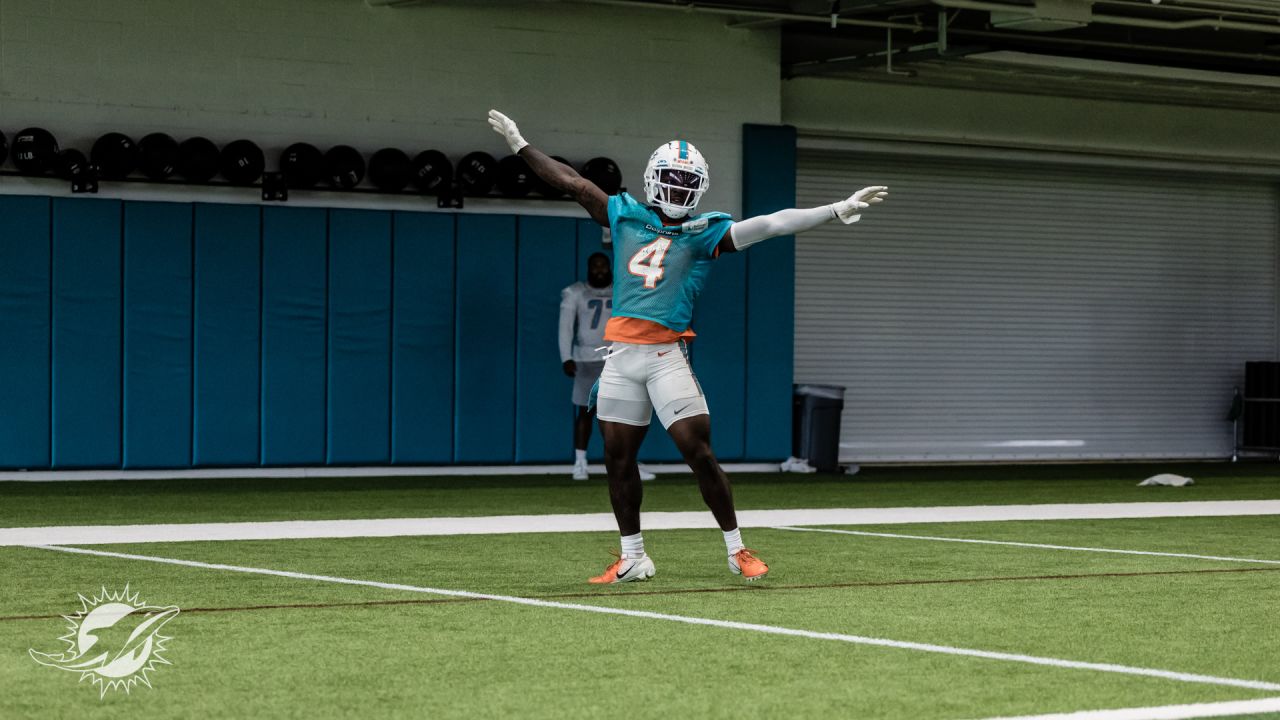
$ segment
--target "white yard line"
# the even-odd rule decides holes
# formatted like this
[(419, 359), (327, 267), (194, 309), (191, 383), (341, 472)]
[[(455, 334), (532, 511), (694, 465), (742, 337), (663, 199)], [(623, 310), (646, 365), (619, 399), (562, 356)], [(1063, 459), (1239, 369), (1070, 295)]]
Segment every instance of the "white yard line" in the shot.
[[(572, 532), (617, 532), (615, 517), (608, 513), (493, 516), (163, 524), (63, 526), (0, 528), (0, 545), (80, 545), (224, 540), (254, 540)], [(739, 510), (737, 516), (741, 527), (864, 525), (965, 522), (1266, 515), (1280, 515), (1280, 500), (966, 506), (930, 507)], [(645, 530), (710, 529), (717, 527), (708, 511), (643, 513), (642, 526)]]
[(835, 633), (827, 633), (760, 624), (737, 622), (594, 605), (406, 585), (250, 567), (68, 547), (32, 546), (42, 549), (75, 554), (159, 563), (206, 569), (245, 573), (436, 595), (487, 600), (535, 607), (605, 614), (778, 635), (968, 657), (1053, 667), (1157, 678), (1181, 682), (1225, 686), (1264, 691), (1280, 691), (1280, 684), (1253, 680), (1230, 678), (1103, 663), (1095, 663), (885, 639)]
[(988, 720), (1179, 720), (1197, 718), (1223, 717), (1272, 712), (1280, 712), (1280, 697), (1249, 700), (1164, 706), (1075, 712), (993, 718)]
[(1170, 557), (1232, 562), (1271, 564), (1280, 565), (1280, 560), (1273, 560), (1179, 553), (1130, 550), (1017, 542), (915, 535), (820, 528), (812, 528), (781, 526), (776, 526), (771, 529), (779, 530), (904, 539), (1022, 547), (1042, 549)]

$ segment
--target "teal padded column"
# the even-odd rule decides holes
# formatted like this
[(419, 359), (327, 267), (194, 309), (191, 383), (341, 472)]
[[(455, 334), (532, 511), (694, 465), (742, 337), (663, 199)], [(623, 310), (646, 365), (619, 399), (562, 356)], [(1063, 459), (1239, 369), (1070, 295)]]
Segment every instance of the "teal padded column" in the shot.
[(324, 209), (271, 207), (263, 209), (262, 254), (262, 391), (261, 395), (262, 463), (268, 465), (322, 465), (325, 461), (326, 427), (327, 213)]
[(261, 236), (262, 210), (259, 206), (241, 205), (196, 204), (194, 221), (195, 295), (193, 454), (195, 466), (257, 465), (260, 461), (260, 412)]
[(391, 335), (391, 212), (356, 210), (330, 210), (329, 219), (328, 443), (328, 464), (386, 463), (390, 461)]
[(721, 461), (738, 461), (744, 454), (746, 291), (746, 258), (740, 252), (722, 256), (715, 261), (703, 292), (697, 300), (693, 327), (697, 336), (690, 345), (695, 373), (706, 396), (711, 413), (712, 448)]
[(392, 341), (393, 345), (391, 402), (392, 424), (392, 461), (397, 464), (448, 463), (453, 460), (455, 305), (455, 221), (451, 214), (396, 212), (394, 218), (394, 245)]
[(1, 196), (0, 201), (0, 364), (0, 445), (0, 468), (47, 468), (50, 464), (51, 237), (51, 200), (43, 197)]
[(514, 458), (514, 441), (516, 306), (516, 223), (513, 215), (462, 215), (457, 220), (455, 365), (456, 375), (454, 460), (461, 463), (511, 463)]
[(115, 468), (121, 465), (121, 413), (122, 351), (121, 203), (115, 200), (58, 198), (53, 201), (52, 404), (52, 465), (56, 468)]
[[(794, 357), (794, 312), (795, 278), (794, 237), (773, 238), (747, 250), (746, 375), (745, 459), (774, 460), (790, 456), (791, 404)], [(743, 217), (768, 213), (795, 206), (796, 160), (796, 131), (792, 126), (747, 125), (743, 128)]]
[(124, 422), (123, 465), (128, 468), (186, 467), (191, 464), (192, 396), (192, 205), (152, 202), (129, 202), (124, 206)]
[(575, 281), (575, 262), (577, 254), (577, 222), (569, 218), (523, 216), (518, 218), (517, 375), (516, 383), (515, 456), (516, 463), (571, 462), (573, 457), (572, 436), (572, 380), (564, 375), (558, 349), (558, 321), (561, 290)]

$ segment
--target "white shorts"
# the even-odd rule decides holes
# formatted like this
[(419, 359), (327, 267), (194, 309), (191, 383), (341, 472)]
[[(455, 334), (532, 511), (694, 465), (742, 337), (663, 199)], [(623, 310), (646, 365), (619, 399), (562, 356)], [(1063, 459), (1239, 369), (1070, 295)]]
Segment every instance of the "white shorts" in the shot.
[(598, 383), (597, 417), (602, 420), (647, 427), (655, 410), (664, 428), (683, 418), (710, 413), (707, 404), (688, 360), (684, 342), (644, 345), (614, 342)]
[(576, 370), (573, 380), (572, 401), (575, 406), (588, 406), (592, 388), (601, 375), (606, 362), (575, 362)]

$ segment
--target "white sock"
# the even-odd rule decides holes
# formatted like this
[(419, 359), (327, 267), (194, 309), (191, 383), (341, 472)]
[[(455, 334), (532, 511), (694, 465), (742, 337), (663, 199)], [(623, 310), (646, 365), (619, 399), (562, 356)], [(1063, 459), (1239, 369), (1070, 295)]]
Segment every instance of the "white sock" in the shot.
[(742, 541), (739, 527), (723, 533), (728, 554), (732, 555), (745, 547)]
[(575, 449), (575, 464), (581, 463), (585, 464), (587, 461), (587, 451), (584, 449)]
[(642, 533), (637, 533), (633, 535), (621, 537), (621, 552), (624, 557), (631, 559), (636, 559), (643, 558), (645, 555)]

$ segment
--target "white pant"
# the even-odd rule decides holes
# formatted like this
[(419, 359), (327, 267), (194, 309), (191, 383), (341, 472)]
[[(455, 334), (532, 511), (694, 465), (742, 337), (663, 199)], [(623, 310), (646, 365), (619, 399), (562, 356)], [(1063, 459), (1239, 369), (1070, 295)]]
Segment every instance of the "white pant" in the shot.
[(614, 342), (598, 383), (597, 404), (597, 417), (602, 420), (640, 426), (647, 426), (655, 409), (664, 428), (683, 418), (710, 413), (706, 401), (688, 360), (683, 343), (651, 344), (644, 345)]

